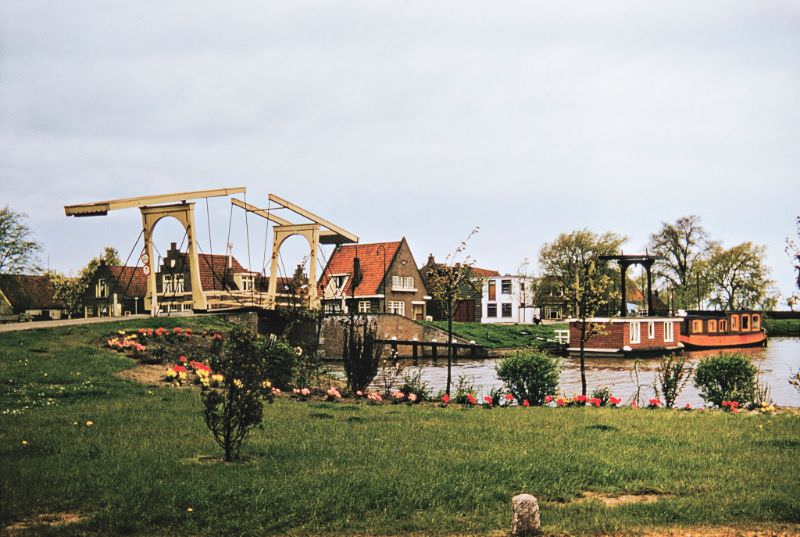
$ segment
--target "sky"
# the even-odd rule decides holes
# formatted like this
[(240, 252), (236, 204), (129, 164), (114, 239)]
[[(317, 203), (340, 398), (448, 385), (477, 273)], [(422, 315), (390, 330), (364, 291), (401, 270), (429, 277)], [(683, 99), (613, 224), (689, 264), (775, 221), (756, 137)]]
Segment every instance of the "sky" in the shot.
[[(535, 269), (539, 248), (562, 233), (584, 228), (627, 235), (626, 251), (642, 251), (652, 232), (684, 215), (699, 214), (710, 235), (728, 247), (746, 241), (767, 245), (772, 276), (784, 297), (793, 291), (792, 263), (784, 251), (785, 238), (797, 235), (795, 219), (800, 213), (800, 5), (795, 1), (514, 2), (360, 1), (183, 2), (31, 1), (0, 1), (0, 203), (29, 214), (29, 224), (44, 247), (42, 263), (72, 273), (111, 244), (126, 258), (140, 232), (141, 218), (137, 210), (116, 211), (102, 218), (66, 218), (64, 204), (210, 188), (247, 186), (247, 202), (266, 208), (268, 192), (280, 195), (357, 234), (362, 243), (407, 239), (419, 266), (431, 252), (441, 260), (478, 225), (466, 249), (479, 266), (514, 274), (526, 257)], [(224, 253), (229, 231), (235, 257), (255, 271), (263, 268), (266, 222), (231, 209), (227, 197), (197, 202), (200, 248)], [(162, 252), (185, 235), (177, 222), (162, 221), (156, 230), (156, 246)], [(297, 236), (282, 253), (287, 271), (308, 252)]]

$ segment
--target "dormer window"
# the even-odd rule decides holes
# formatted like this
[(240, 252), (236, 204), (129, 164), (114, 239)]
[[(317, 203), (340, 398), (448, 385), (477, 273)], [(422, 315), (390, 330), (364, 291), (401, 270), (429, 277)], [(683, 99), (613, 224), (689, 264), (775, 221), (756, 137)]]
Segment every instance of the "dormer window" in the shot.
[(347, 274), (340, 274), (338, 275), (332, 275), (327, 284), (325, 289), (324, 296), (328, 298), (337, 297), (341, 297), (344, 293), (349, 277)]
[(254, 289), (254, 285), (255, 279), (254, 275), (242, 275), (241, 280), (241, 291), (251, 291)]

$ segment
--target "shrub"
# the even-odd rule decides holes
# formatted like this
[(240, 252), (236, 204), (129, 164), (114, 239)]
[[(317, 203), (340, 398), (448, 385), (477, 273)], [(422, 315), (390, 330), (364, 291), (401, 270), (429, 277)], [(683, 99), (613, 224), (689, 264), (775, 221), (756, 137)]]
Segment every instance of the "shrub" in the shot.
[(593, 390), (591, 394), (591, 399), (598, 400), (600, 401), (600, 406), (605, 406), (608, 404), (609, 400), (612, 395), (610, 388), (606, 386), (602, 386), (604, 387), (599, 387)]
[(414, 373), (405, 375), (403, 378), (403, 385), (400, 387), (399, 392), (403, 393), (408, 400), (410, 394), (414, 394), (413, 402), (422, 402), (430, 399), (430, 392), (428, 384), (422, 381), (420, 369)]
[(294, 371), (298, 354), (297, 349), (293, 348), (283, 341), (274, 339), (270, 339), (258, 338), (258, 343), (263, 357), (265, 369), (265, 375), (272, 383), (276, 387), (283, 389), (287, 389), (294, 379)]
[(456, 383), (455, 390), (455, 394), (453, 401), (457, 404), (468, 404), (468, 395), (476, 393), (476, 389), (474, 385), (474, 377), (468, 377), (465, 375), (460, 375)]
[(756, 383), (756, 369), (747, 357), (739, 354), (721, 354), (702, 361), (697, 365), (694, 382), (704, 400), (718, 406), (724, 401), (735, 401), (742, 405), (753, 402)]
[(531, 405), (543, 405), (545, 396), (555, 394), (558, 387), (558, 369), (557, 360), (549, 354), (541, 352), (531, 352), (524, 354), (520, 354), (503, 359), (497, 366), (496, 370), (499, 379), (503, 381), (508, 389), (520, 404), (526, 399)]
[(656, 398), (663, 396), (664, 400), (664, 406), (667, 408), (673, 408), (675, 401), (691, 377), (692, 369), (691, 365), (687, 364), (687, 360), (685, 356), (679, 356), (673, 354), (662, 357), (656, 375), (656, 380), (653, 385)]
[(343, 322), (344, 336), (343, 363), (349, 389), (353, 392), (366, 390), (377, 374), (380, 361), (382, 346), (376, 343), (377, 324), (369, 321), (366, 317), (352, 315)]
[(218, 345), (219, 352), (212, 357), (211, 366), (216, 373), (223, 376), (220, 387), (204, 387), (201, 396), (204, 407), (204, 419), (216, 442), (224, 449), (226, 462), (238, 459), (241, 445), (251, 429), (262, 422), (263, 414), (263, 400), (272, 401), (272, 388), (267, 376), (271, 354), (283, 352), (276, 342), (263, 340), (246, 328), (238, 327), (233, 329), (224, 346)]

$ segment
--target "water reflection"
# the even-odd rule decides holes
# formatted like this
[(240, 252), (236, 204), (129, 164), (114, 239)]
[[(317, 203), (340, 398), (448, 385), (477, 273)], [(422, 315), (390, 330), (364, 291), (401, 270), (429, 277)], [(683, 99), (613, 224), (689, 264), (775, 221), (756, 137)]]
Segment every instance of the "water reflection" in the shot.
[[(769, 347), (737, 349), (736, 352), (747, 354), (760, 370), (762, 378), (770, 388), (770, 394), (776, 405), (800, 407), (800, 393), (788, 382), (788, 378), (800, 368), (800, 338), (776, 338), (770, 338)], [(633, 359), (605, 358), (586, 358), (586, 372), (589, 389), (607, 385), (615, 395), (627, 401), (635, 394), (636, 384)], [(493, 388), (501, 387), (502, 383), (496, 378), (495, 369), (498, 359), (487, 359), (473, 360), (459, 357), (452, 368), (453, 382), (463, 375), (485, 395)], [(420, 371), (423, 381), (427, 382), (433, 394), (445, 388), (447, 373), (446, 358), (441, 358), (436, 361), (421, 358), (416, 365), (409, 360), (401, 360), (404, 375)], [(561, 358), (560, 390), (567, 394), (580, 392), (580, 373), (579, 358)], [(638, 381), (643, 399), (652, 397), (655, 378), (659, 362), (659, 358), (643, 358), (638, 361)], [(696, 406), (703, 404), (692, 381), (688, 382), (677, 403), (682, 406), (686, 403)], [(710, 351), (688, 352), (689, 362), (694, 365), (707, 356), (719, 354), (720, 350)], [(332, 370), (339, 374), (343, 372), (341, 362), (331, 362)], [(372, 388), (383, 390), (383, 383), (377, 378)]]

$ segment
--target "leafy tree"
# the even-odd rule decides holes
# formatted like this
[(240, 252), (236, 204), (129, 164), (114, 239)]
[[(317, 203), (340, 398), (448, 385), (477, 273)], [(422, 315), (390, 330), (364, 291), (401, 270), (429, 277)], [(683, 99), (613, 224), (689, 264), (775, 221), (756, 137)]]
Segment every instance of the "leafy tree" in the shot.
[(27, 215), (13, 210), (8, 205), (0, 209), (0, 274), (9, 274), (36, 273), (40, 271), (38, 254), (41, 250), (41, 245), (33, 239), (33, 234), (26, 222)]
[(768, 292), (773, 283), (769, 278), (769, 268), (762, 262), (767, 247), (754, 244), (750, 242), (745, 242), (727, 249), (716, 247), (707, 263), (706, 275), (710, 288), (710, 300), (713, 305), (726, 310), (753, 308), (760, 304), (768, 296)]
[(204, 420), (215, 441), (223, 448), (226, 462), (238, 459), (241, 445), (251, 430), (263, 421), (263, 401), (272, 402), (273, 393), (271, 381), (268, 376), (272, 364), (284, 362), (293, 352), (289, 346), (277, 340), (263, 339), (245, 327), (235, 327), (228, 336), (222, 348), (216, 348), (211, 359), (211, 366), (214, 372), (223, 375), (222, 387), (204, 387), (201, 396), (204, 408)]
[[(573, 285), (581, 273), (585, 273), (590, 263), (595, 263), (595, 269), (598, 274), (608, 276), (612, 286), (615, 279), (616, 271), (606, 263), (597, 263), (597, 257), (601, 255), (612, 255), (618, 253), (621, 247), (627, 239), (612, 232), (608, 232), (598, 235), (585, 229), (559, 235), (555, 241), (545, 244), (539, 251), (539, 265), (544, 276), (554, 279), (564, 292)], [(572, 314), (576, 315), (578, 304), (574, 302), (568, 302), (567, 306)]]
[(678, 218), (674, 224), (664, 222), (658, 232), (651, 235), (648, 248), (651, 253), (661, 257), (654, 265), (655, 276), (661, 279), (668, 287), (674, 290), (677, 307), (688, 308), (697, 297), (697, 282), (702, 273), (703, 262), (708, 259), (709, 253), (717, 245), (709, 237), (701, 223), (701, 218), (695, 214)]
[(445, 312), (448, 324), (448, 340), (447, 377), (445, 394), (450, 395), (452, 380), (452, 361), (453, 357), (452, 346), (453, 337), (452, 324), (455, 307), (460, 300), (469, 299), (475, 293), (477, 282), (472, 273), (473, 260), (468, 256), (463, 260), (457, 263), (457, 259), (466, 249), (468, 240), (480, 230), (476, 226), (465, 240), (461, 242), (455, 250), (445, 258), (445, 262), (430, 270), (427, 275), (426, 286), (433, 299), (437, 301)]
[(48, 275), (55, 288), (55, 298), (64, 305), (70, 316), (79, 310), (83, 303), (83, 297), (90, 283), (101, 265), (114, 266), (119, 266), (121, 261), (115, 248), (106, 245), (102, 255), (92, 258), (76, 277), (67, 276), (54, 271), (49, 272)]
[(558, 366), (556, 358), (544, 352), (532, 352), (508, 357), (500, 361), (496, 369), (498, 378), (503, 381), (513, 396), (520, 404), (526, 399), (530, 405), (542, 405), (546, 396), (555, 394), (558, 388), (559, 376)]

